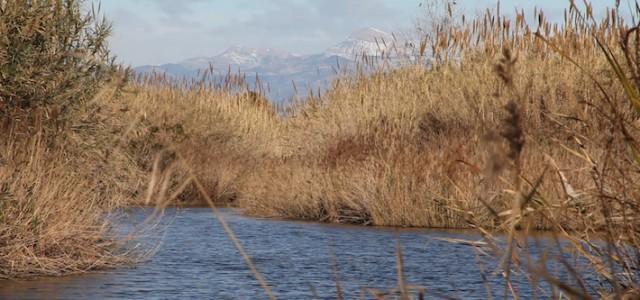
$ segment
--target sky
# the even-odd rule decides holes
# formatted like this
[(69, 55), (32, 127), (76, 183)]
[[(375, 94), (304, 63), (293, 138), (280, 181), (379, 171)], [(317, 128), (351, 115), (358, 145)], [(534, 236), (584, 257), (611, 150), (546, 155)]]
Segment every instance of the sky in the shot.
[[(175, 62), (194, 57), (213, 56), (232, 46), (263, 47), (282, 49), (299, 54), (318, 53), (345, 39), (350, 33), (361, 28), (374, 27), (390, 32), (405, 32), (413, 27), (417, 20), (424, 15), (425, 0), (100, 0), (91, 0), (96, 5), (100, 5), (101, 11), (113, 24), (114, 31), (110, 41), (111, 49), (120, 62), (136, 66), (150, 64), (154, 65)], [(557, 0), (501, 0), (501, 6), (504, 13), (515, 11), (516, 6), (530, 12), (535, 6), (543, 8), (548, 16), (560, 18), (569, 1)], [(497, 0), (456, 0), (459, 9), (468, 16), (490, 7), (495, 7)], [(613, 4), (613, 0), (595, 0), (596, 11)]]

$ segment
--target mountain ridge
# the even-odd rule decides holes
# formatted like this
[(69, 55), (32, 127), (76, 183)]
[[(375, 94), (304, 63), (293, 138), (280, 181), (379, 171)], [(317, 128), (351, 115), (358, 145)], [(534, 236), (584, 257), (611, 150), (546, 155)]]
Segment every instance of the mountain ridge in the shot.
[[(387, 48), (393, 38), (391, 34), (375, 28), (370, 27), (357, 30), (352, 33), (343, 41), (317, 54), (297, 55), (283, 49), (269, 48), (255, 48), (236, 45), (228, 48), (224, 51), (214, 56), (209, 57), (205, 56), (190, 58), (179, 62), (159, 65), (146, 65), (133, 68), (138, 74), (161, 73), (173, 78), (194, 78), (203, 70), (213, 70), (214, 76), (223, 76), (230, 70), (234, 72), (239, 71), (247, 75), (247, 78), (258, 76), (268, 97), (277, 102), (290, 98), (295, 95), (294, 83), (299, 91), (325, 89), (336, 75), (337, 70), (354, 66), (358, 56), (380, 56)], [(250, 84), (256, 85), (255, 80)]]

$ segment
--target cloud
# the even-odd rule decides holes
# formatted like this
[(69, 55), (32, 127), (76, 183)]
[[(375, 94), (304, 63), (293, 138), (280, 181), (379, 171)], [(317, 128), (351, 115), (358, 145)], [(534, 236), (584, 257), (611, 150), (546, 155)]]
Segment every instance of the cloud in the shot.
[(303, 0), (272, 0), (264, 10), (245, 20), (234, 20), (230, 23), (215, 27), (210, 33), (217, 36), (225, 36), (232, 40), (243, 37), (254, 43), (263, 42), (278, 45), (285, 45), (296, 51), (308, 52), (313, 51), (320, 51), (325, 47), (342, 39), (352, 31), (363, 27), (374, 26), (390, 27), (390, 23), (397, 20), (394, 16), (403, 16), (401, 12), (389, 6), (382, 0), (325, 0), (321, 1)]
[[(339, 42), (353, 31), (365, 27), (375, 27), (396, 33), (400, 30), (409, 32), (417, 18), (424, 17), (424, 13), (417, 5), (424, 0), (102, 0), (102, 7), (107, 10), (107, 17), (114, 21), (113, 51), (126, 61), (137, 65), (167, 63), (195, 56), (213, 56), (233, 45), (280, 48), (300, 53), (317, 53)], [(522, 1), (518, 0), (502, 0), (503, 13), (512, 13), (515, 7), (526, 7), (529, 13), (534, 5), (544, 7), (549, 17), (555, 19), (561, 18), (566, 2), (555, 0)], [(473, 16), (476, 11), (484, 11), (487, 7), (494, 8), (497, 0), (457, 1), (467, 16)], [(601, 10), (609, 1), (593, 3)], [(90, 0), (94, 3), (100, 0)]]
[(141, 1), (154, 6), (167, 15), (175, 17), (178, 16), (183, 16), (194, 12), (193, 6), (197, 4), (205, 2), (207, 0), (141, 0)]
[(406, 9), (400, 9), (407, 4), (400, 4), (394, 0), (226, 0), (110, 0), (102, 2), (109, 11), (108, 17), (114, 21), (114, 36), (112, 40), (113, 49), (124, 61), (135, 65), (167, 63), (195, 56), (213, 56), (233, 45), (279, 48), (299, 53), (317, 53), (339, 42), (353, 31), (365, 27), (373, 26), (389, 30), (397, 25), (405, 25), (411, 22)]

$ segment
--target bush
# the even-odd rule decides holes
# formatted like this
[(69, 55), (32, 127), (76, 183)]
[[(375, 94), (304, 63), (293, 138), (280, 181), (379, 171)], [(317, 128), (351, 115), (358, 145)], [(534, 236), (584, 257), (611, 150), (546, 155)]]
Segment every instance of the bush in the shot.
[(20, 112), (29, 112), (36, 108), (46, 107), (59, 112), (54, 113), (52, 117), (60, 116), (72, 104), (83, 100), (93, 95), (109, 73), (115, 69), (110, 58), (106, 38), (110, 35), (111, 25), (104, 19), (98, 19), (95, 9), (85, 13), (83, 1), (73, 0), (38, 0), (28, 1), (0, 0), (0, 115), (11, 117)]
[(105, 217), (136, 195), (143, 173), (127, 154), (117, 148), (121, 137), (131, 122), (118, 96), (126, 80), (110, 59), (106, 41), (111, 29), (108, 22), (96, 19), (96, 11), (87, 11), (81, 0), (0, 0), (0, 279), (69, 274), (130, 263), (135, 260), (134, 254), (125, 249), (125, 241), (116, 234), (111, 219)]

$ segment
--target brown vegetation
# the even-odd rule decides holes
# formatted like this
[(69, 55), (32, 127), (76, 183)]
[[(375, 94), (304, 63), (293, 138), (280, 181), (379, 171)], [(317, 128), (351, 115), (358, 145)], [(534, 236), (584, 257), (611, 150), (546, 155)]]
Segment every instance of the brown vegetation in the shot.
[[(624, 24), (614, 9), (600, 22), (590, 22), (590, 10), (583, 16), (573, 5), (560, 26), (546, 21), (543, 12), (535, 12), (535, 25), (529, 26), (523, 13), (511, 20), (489, 12), (476, 20), (435, 30), (416, 50), (412, 65), (393, 70), (381, 67), (375, 73), (359, 74), (336, 81), (327, 94), (290, 107), (285, 115), (276, 119), (257, 105), (244, 106), (223, 92), (170, 90), (164, 93), (180, 93), (179, 100), (169, 103), (185, 103), (191, 120), (180, 116), (173, 107), (167, 119), (180, 123), (192, 134), (186, 143), (177, 143), (191, 159), (205, 155), (204, 162), (186, 163), (222, 198), (220, 191), (232, 192), (235, 205), (254, 215), (357, 224), (481, 229), (503, 265), (507, 282), (511, 268), (519, 267), (556, 287), (558, 292), (583, 298), (604, 291), (560, 282), (526, 256), (526, 246), (512, 238), (516, 230), (549, 229), (568, 241), (579, 256), (588, 260), (609, 290), (618, 296), (638, 288), (637, 260), (639, 233), (638, 215), (637, 110), (637, 30)], [(493, 230), (504, 230), (511, 237), (505, 250), (498, 247), (489, 233)], [(207, 133), (221, 131), (234, 138), (227, 140), (207, 138)], [(591, 238), (595, 233), (604, 234), (608, 247), (598, 246)], [(209, 142), (207, 150), (199, 154), (203, 141)], [(581, 281), (570, 267), (567, 271)]]
[(119, 137), (130, 121), (119, 119), (120, 105), (115, 99), (125, 79), (110, 62), (104, 42), (110, 30), (108, 23), (96, 21), (94, 14), (83, 14), (79, 1), (0, 1), (0, 115), (0, 279), (46, 275), (59, 275), (129, 263), (135, 258), (123, 248), (123, 241), (115, 235), (107, 214), (129, 200), (141, 184), (144, 173), (117, 145)]
[[(563, 225), (572, 228), (578, 227), (585, 207), (593, 206), (592, 202), (567, 201), (560, 175), (571, 176), (569, 184), (576, 190), (587, 189), (592, 180), (590, 174), (576, 171), (583, 163), (571, 152), (579, 146), (573, 137), (582, 137), (579, 142), (599, 155), (624, 150), (623, 144), (607, 144), (609, 121), (600, 114), (601, 93), (586, 74), (565, 61), (534, 35), (522, 21), (516, 28), (506, 28), (507, 20), (497, 19), (493, 28), (487, 23), (475, 22), (449, 32), (437, 32), (439, 43), (433, 50), (435, 57), (455, 56), (450, 60), (442, 59), (429, 68), (418, 65), (391, 71), (386, 70), (339, 81), (322, 99), (301, 104), (280, 121), (279, 143), (282, 154), (273, 156), (255, 168), (244, 181), (238, 205), (255, 214), (328, 221), (398, 226), (468, 227), (470, 215), (487, 227), (501, 223), (486, 206), (489, 201), (496, 213), (503, 213), (511, 207), (510, 200), (517, 187), (500, 172), (507, 167), (501, 157), (510, 158), (516, 153), (507, 153), (511, 144), (501, 141), (519, 133), (501, 125), (517, 121), (523, 130), (521, 142), (527, 145), (520, 159), (525, 184), (531, 184), (547, 169), (552, 176), (545, 176), (538, 189)], [(606, 76), (610, 69), (586, 30), (578, 27), (582, 35), (562, 37), (561, 30), (548, 36), (555, 36), (554, 45), (581, 43), (586, 46), (571, 50), (573, 60)], [(504, 83), (504, 75), (496, 76), (494, 67), (504, 46), (511, 48), (519, 61), (512, 67), (510, 82)], [(613, 81), (605, 87), (611, 96), (624, 100), (624, 95)], [(610, 25), (602, 34), (612, 41), (617, 29)], [(537, 229), (550, 229), (549, 224), (540, 217), (534, 224)], [(505, 108), (519, 94), (523, 106)], [(588, 213), (594, 220), (603, 216), (589, 209)], [(482, 37), (475, 46), (472, 40), (474, 36)], [(487, 15), (484, 22), (498, 17)], [(456, 40), (466, 35), (468, 40)]]
[[(535, 24), (529, 25), (523, 12), (511, 20), (490, 12), (474, 20), (435, 28), (411, 54), (412, 63), (396, 69), (380, 67), (374, 72), (339, 79), (325, 95), (293, 105), (282, 115), (256, 93), (233, 94), (228, 87), (216, 87), (206, 82), (169, 83), (157, 77), (126, 83), (126, 72), (114, 70), (101, 43), (109, 27), (79, 13), (76, 1), (34, 1), (34, 7), (1, 0), (0, 37), (18, 31), (21, 35), (0, 41), (0, 138), (0, 278), (73, 272), (127, 261), (105, 215), (118, 206), (137, 203), (165, 205), (177, 199), (183, 202), (230, 203), (254, 215), (357, 224), (479, 229), (503, 264), (507, 283), (511, 267), (520, 267), (573, 297), (587, 297), (593, 290), (564, 285), (528, 259), (517, 259), (521, 253), (513, 237), (516, 230), (550, 229), (571, 243), (573, 250), (588, 261), (614, 294), (621, 295), (638, 288), (639, 210), (638, 118), (640, 98), (638, 29), (624, 24), (614, 9), (598, 24), (572, 6), (561, 26), (547, 22), (542, 12), (535, 12)], [(503, 230), (510, 236), (506, 250), (496, 246), (490, 230)], [(597, 232), (604, 235), (607, 247), (597, 246), (590, 237)], [(34, 15), (51, 22), (26, 22), (21, 17)], [(97, 25), (96, 37), (81, 30)], [(68, 31), (65, 23), (73, 21), (80, 30)], [(59, 5), (68, 5), (72, 10), (60, 10)], [(74, 46), (58, 43), (71, 40)]]

